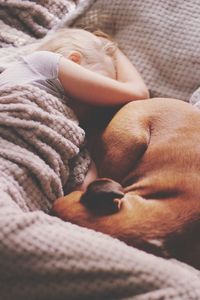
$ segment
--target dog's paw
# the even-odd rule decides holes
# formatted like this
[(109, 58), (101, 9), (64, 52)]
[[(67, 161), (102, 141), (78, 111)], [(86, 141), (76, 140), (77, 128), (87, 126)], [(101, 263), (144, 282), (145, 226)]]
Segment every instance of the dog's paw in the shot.
[(80, 200), (82, 204), (92, 211), (97, 214), (110, 214), (115, 213), (119, 211), (121, 207), (122, 199), (124, 197), (124, 193), (123, 188), (120, 184), (108, 178), (99, 178), (101, 179), (97, 179), (88, 185), (86, 192), (83, 194)]

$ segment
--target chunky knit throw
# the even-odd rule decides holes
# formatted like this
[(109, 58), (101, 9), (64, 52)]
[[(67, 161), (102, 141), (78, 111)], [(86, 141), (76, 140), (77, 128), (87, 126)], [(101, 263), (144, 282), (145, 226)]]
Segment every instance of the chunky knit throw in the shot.
[[(162, 259), (130, 247), (119, 241), (103, 234), (70, 224), (47, 214), (53, 199), (62, 195), (63, 185), (71, 184), (70, 180), (79, 177), (77, 154), (84, 137), (83, 131), (79, 127), (72, 112), (56, 98), (30, 86), (22, 87), (17, 86), (0, 90), (0, 239), (0, 299), (9, 300), (62, 300), (66, 299), (105, 300), (151, 300), (165, 299), (200, 300), (200, 272), (177, 261)], [(198, 77), (198, 69), (195, 76), (193, 70), (186, 68), (191, 74), (187, 87), (177, 86), (181, 71), (186, 82), (184, 70), (179, 64), (176, 70), (168, 69), (170, 62), (166, 58), (166, 45), (161, 54), (165, 57), (163, 63), (161, 59), (155, 65), (159, 52), (152, 52), (152, 44), (156, 51), (159, 39), (166, 41), (171, 53), (175, 55), (175, 50), (169, 40), (169, 35), (163, 27), (163, 22), (170, 31), (174, 41), (182, 43), (183, 35), (179, 36), (173, 33), (184, 24), (188, 31), (192, 34), (191, 28), (196, 31), (196, 19), (192, 20), (193, 28), (190, 22), (180, 22), (187, 11), (190, 17), (192, 12), (198, 14), (199, 4), (195, 1), (145, 1), (127, 0), (123, 1), (101, 0), (82, 0), (77, 7), (73, 1), (42, 0), (36, 1), (0, 0), (0, 42), (3, 47), (0, 51), (0, 65), (3, 69), (9, 62), (18, 58), (19, 54), (31, 50), (35, 42), (49, 31), (63, 26), (67, 21), (70, 25), (82, 13), (81, 22), (94, 24), (100, 17), (107, 29), (115, 24), (115, 36), (130, 56), (141, 68), (149, 85), (155, 93), (177, 96), (178, 91), (186, 99), (192, 89), (191, 80)], [(158, 73), (159, 66), (164, 66), (167, 74), (173, 74), (170, 82), (164, 80), (163, 72)], [(78, 156), (81, 161), (88, 162), (86, 155), (82, 150)], [(145, 50), (139, 56), (139, 46), (141, 42)], [(197, 43), (194, 42), (193, 49), (197, 51)], [(171, 90), (171, 84), (174, 80), (175, 88)], [(171, 22), (178, 25), (170, 27)], [(137, 47), (132, 47), (133, 40)], [(185, 11), (186, 3), (190, 3)], [(69, 13), (69, 5), (73, 8)], [(134, 20), (135, 26), (130, 26)], [(187, 64), (187, 60), (180, 60)]]
[[(17, 85), (0, 89), (0, 156), (3, 160), (0, 169), (7, 170), (14, 163), (16, 170), (12, 169), (12, 173), (15, 183), (19, 182), (24, 195), (23, 206), (27, 202), (24, 200), (30, 197), (30, 201), (27, 205), (27, 209), (45, 208), (49, 200), (51, 202), (63, 195), (63, 186), (69, 189), (83, 182), (90, 160), (85, 148), (79, 153), (83, 145), (85, 136), (85, 132), (78, 126), (78, 122), (72, 110), (59, 99), (36, 87), (27, 85)], [(22, 204), (20, 198), (19, 207)]]
[(0, 50), (0, 70), (4, 69), (8, 63), (16, 59), (20, 56), (30, 52), (34, 47), (37, 40), (45, 36), (48, 32), (50, 30), (59, 23), (61, 19), (75, 9), (78, 1), (74, 0), (39, 0), (35, 1), (27, 0), (0, 0), (0, 47), (2, 47)]

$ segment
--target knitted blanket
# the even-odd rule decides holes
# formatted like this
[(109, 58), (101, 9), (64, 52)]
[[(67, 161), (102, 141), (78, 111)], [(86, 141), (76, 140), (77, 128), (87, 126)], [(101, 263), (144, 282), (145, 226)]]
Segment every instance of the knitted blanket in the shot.
[(12, 193), (16, 194), (20, 185), (20, 199), (16, 198), (18, 205), (26, 210), (29, 209), (47, 209), (54, 200), (63, 195), (63, 186), (69, 189), (74, 186), (82, 183), (90, 161), (89, 156), (85, 149), (79, 151), (84, 142), (85, 134), (83, 130), (78, 125), (78, 121), (70, 108), (59, 99), (36, 87), (27, 85), (17, 86), (17, 85), (0, 89), (0, 157), (3, 159), (0, 167), (1, 171), (9, 170), (10, 166), (13, 165), (12, 172), (13, 179), (3, 177), (5, 182), (14, 182), (14, 186), (10, 186), (10, 190), (14, 189)]
[[(6, 300), (21, 299), (39, 300), (84, 299), (88, 300), (103, 299), (146, 300), (153, 299), (200, 300), (200, 276), (198, 271), (184, 264), (159, 258), (130, 247), (119, 241), (103, 234), (67, 223), (55, 217), (48, 215), (48, 211), (54, 198), (62, 195), (62, 188), (65, 183), (71, 184), (69, 179), (77, 176), (78, 172), (71, 173), (79, 164), (76, 160), (70, 165), (68, 160), (78, 153), (78, 148), (82, 143), (84, 135), (71, 111), (57, 99), (36, 88), (29, 86), (14, 86), (0, 91), (0, 244), (0, 298)], [(30, 51), (33, 42), (50, 30), (54, 30), (65, 23), (68, 4), (73, 1), (44, 0), (36, 1), (0, 0), (0, 7), (0, 40), (3, 47), (0, 51), (0, 64), (3, 68), (11, 60), (17, 59), (18, 55), (24, 51)], [(139, 1), (102, 1), (97, 0), (95, 5), (103, 4), (102, 9), (110, 5), (115, 15), (122, 15), (124, 6), (124, 12), (130, 20), (127, 8), (132, 6), (139, 7)], [(71, 22), (91, 5), (92, 1), (84, 0), (67, 15), (67, 22)], [(86, 21), (91, 11), (91, 18), (95, 19), (92, 5), (85, 19)], [(150, 8), (146, 0), (143, 9), (147, 14)], [(157, 6), (162, 5), (169, 2), (155, 1)], [(118, 22), (124, 23), (125, 18), (116, 20), (116, 27)], [(80, 159), (87, 162), (84, 155), (80, 154)], [(105, 21), (109, 24), (109, 18), (105, 15)], [(96, 9), (96, 17), (100, 11)], [(179, 9), (174, 4), (174, 10)], [(59, 23), (59, 18), (64, 19)]]

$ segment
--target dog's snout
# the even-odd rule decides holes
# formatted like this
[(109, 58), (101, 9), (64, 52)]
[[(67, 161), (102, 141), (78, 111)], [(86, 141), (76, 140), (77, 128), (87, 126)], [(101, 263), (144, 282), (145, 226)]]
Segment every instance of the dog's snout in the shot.
[(108, 178), (102, 178), (94, 181), (88, 186), (86, 191), (82, 196), (80, 200), (87, 208), (93, 210), (95, 213), (100, 214), (109, 214), (117, 212), (120, 209), (119, 200), (124, 197), (124, 193), (123, 188), (120, 184)]

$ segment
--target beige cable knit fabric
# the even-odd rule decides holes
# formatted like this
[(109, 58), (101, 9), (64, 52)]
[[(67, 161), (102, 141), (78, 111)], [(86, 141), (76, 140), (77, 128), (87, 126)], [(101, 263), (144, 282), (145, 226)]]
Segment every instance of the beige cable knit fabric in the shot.
[[(85, 136), (84, 130), (80, 128), (76, 117), (71, 109), (59, 99), (36, 87), (29, 85), (17, 85), (8, 87), (0, 88), (0, 126), (1, 139), (0, 156), (10, 162), (14, 162), (17, 169), (24, 168), (27, 170), (28, 183), (24, 182), (19, 178), (24, 191), (28, 187), (29, 191), (35, 190), (36, 194), (30, 192), (30, 196), (37, 199), (37, 195), (45, 200), (45, 204), (43, 208), (47, 206), (47, 199), (52, 202), (57, 198), (63, 196), (63, 186), (70, 188), (81, 183), (84, 179), (90, 160), (89, 155), (83, 147)], [(31, 199), (29, 210), (38, 208)], [(31, 179), (35, 187), (31, 188)], [(29, 197), (28, 192), (25, 198)], [(7, 169), (5, 164), (3, 169)], [(73, 166), (76, 166), (75, 171)], [(81, 147), (83, 149), (80, 153)]]
[[(56, 98), (48, 96), (44, 92), (32, 87), (17, 87), (0, 91), (0, 231), (0, 299), (9, 300), (62, 300), (66, 299), (97, 300), (131, 300), (169, 299), (182, 300), (200, 300), (200, 276), (198, 271), (186, 265), (172, 261), (162, 259), (127, 246), (123, 243), (105, 235), (64, 222), (47, 214), (49, 208), (54, 198), (62, 194), (62, 188), (74, 166), (78, 166), (75, 161), (71, 167), (66, 164), (68, 158), (75, 154), (83, 138), (82, 132), (78, 128), (73, 116), (66, 106), (62, 106)], [(59, 9), (61, 4), (66, 8), (69, 1), (53, 1), (49, 0), (39, 1), (0, 1), (0, 14), (3, 26), (7, 26), (3, 39), (3, 47), (16, 44), (17, 48), (13, 46), (0, 49), (0, 65), (5, 66), (8, 61), (16, 59), (21, 51), (32, 49), (30, 32), (35, 33), (39, 27), (39, 37), (51, 28), (59, 27), (58, 16), (63, 17), (66, 9)], [(120, 1), (96, 1), (96, 5), (111, 5), (115, 14), (122, 18), (115, 21), (123, 23), (123, 7), (126, 16), (128, 6), (132, 11), (134, 2), (138, 10), (139, 1)], [(67, 16), (71, 22), (81, 13), (92, 4), (92, 1), (83, 0), (74, 12)], [(14, 44), (10, 35), (11, 31), (21, 33), (22, 42), (19, 35)], [(143, 10), (148, 14), (150, 2), (146, 1), (142, 4)], [(30, 15), (27, 21), (22, 7), (29, 7), (26, 12)], [(155, 1), (158, 6), (172, 1)], [(109, 24), (109, 17), (104, 18)], [(66, 114), (69, 120), (64, 120)], [(17, 27), (19, 23), (22, 28)]]
[[(65, 1), (59, 0), (41, 0), (33, 1), (11, 0), (1, 0), (0, 5), (1, 10), (0, 13), (1, 20), (6, 24), (11, 25), (10, 33), (1, 31), (0, 36), (1, 38), (6, 37), (6, 44), (8, 40), (7, 37), (13, 35), (9, 42), (12, 44), (19, 39), (18, 36), (15, 36), (18, 30), (27, 33), (27, 34), (37, 38), (43, 37), (48, 31), (50, 29), (57, 24), (62, 17), (76, 7), (76, 1), (70, 0)], [(13, 26), (16, 30), (12, 30)], [(9, 17), (12, 16), (12, 18)]]
[(5, 68), (8, 63), (17, 59), (21, 55), (27, 54), (34, 49), (34, 46), (38, 39), (43, 37), (55, 26), (56, 26), (65, 15), (73, 11), (76, 7), (78, 0), (39, 0), (35, 1), (13, 0), (0, 0), (0, 47), (2, 47), (0, 50), (0, 71)]

